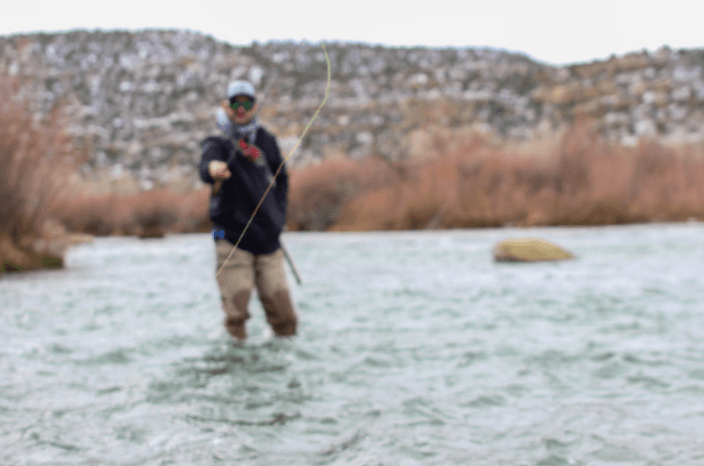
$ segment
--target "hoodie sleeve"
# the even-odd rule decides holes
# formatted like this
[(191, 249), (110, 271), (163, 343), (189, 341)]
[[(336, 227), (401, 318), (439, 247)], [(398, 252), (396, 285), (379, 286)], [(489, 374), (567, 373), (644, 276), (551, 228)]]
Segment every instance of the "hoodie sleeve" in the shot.
[(199, 172), (201, 179), (206, 183), (211, 184), (215, 183), (213, 179), (209, 174), (208, 165), (212, 160), (227, 161), (227, 152), (221, 139), (217, 137), (209, 137), (201, 142), (202, 152), (202, 158), (199, 164)]

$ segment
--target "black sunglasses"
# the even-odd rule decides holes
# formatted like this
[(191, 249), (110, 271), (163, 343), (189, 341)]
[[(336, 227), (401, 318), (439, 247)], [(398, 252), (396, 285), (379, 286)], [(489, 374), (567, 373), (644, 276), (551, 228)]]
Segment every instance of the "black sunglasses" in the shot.
[(230, 101), (230, 107), (235, 110), (238, 110), (240, 105), (242, 105), (246, 111), (248, 111), (252, 109), (254, 104), (254, 101), (250, 100), (248, 100), (244, 102), (238, 102), (234, 100)]

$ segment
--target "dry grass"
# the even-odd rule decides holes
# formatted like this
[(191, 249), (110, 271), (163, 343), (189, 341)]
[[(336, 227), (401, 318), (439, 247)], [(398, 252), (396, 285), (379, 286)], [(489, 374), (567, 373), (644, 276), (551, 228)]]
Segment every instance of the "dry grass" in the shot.
[[(290, 172), (290, 191), (287, 227), (291, 230), (383, 230), (494, 227), (509, 225), (597, 225), (655, 221), (704, 220), (704, 150), (690, 146), (668, 147), (648, 140), (633, 148), (604, 144), (591, 131), (589, 122), (581, 122), (572, 128), (530, 143), (500, 143), (478, 133), (437, 131), (426, 126), (427, 137), (419, 133), (408, 148), (442, 155), (394, 163), (378, 158), (328, 160), (320, 165)], [(212, 226), (207, 216), (209, 188), (182, 194), (166, 188), (137, 193), (98, 193), (72, 171), (82, 161), (61, 129), (61, 117), (57, 111), (43, 124), (34, 123), (21, 104), (12, 98), (17, 87), (4, 82), (0, 88), (0, 195), (0, 260), (4, 271), (42, 266), (41, 257), (57, 257), (32, 253), (32, 247), (51, 230), (61, 233), (61, 225), (47, 226), (53, 217), (71, 231), (100, 235), (136, 235), (153, 238), (169, 233), (205, 232)], [(118, 186), (99, 182), (99, 187), (115, 191)], [(69, 179), (74, 181), (70, 193), (65, 189)]]
[(167, 233), (203, 232), (210, 230), (211, 224), (208, 218), (208, 203), (209, 189), (204, 189), (186, 194), (174, 192), (168, 189), (154, 190), (128, 195), (103, 194), (75, 197), (68, 200), (55, 209), (54, 214), (69, 230), (98, 236), (115, 235), (136, 235), (142, 237), (160, 237)]
[(691, 147), (669, 148), (652, 141), (643, 141), (636, 147), (613, 146), (600, 142), (587, 123), (580, 123), (550, 144), (527, 145), (522, 147), (495, 146), (480, 138), (470, 147), (448, 154), (422, 165), (406, 166), (405, 175), (381, 187), (346, 200), (330, 230), (389, 230), (435, 228), (462, 228), (547, 225), (598, 225), (658, 221), (684, 221), (692, 218), (704, 220), (704, 158), (701, 151)]
[(17, 271), (43, 267), (61, 267), (63, 260), (62, 253), (53, 251), (42, 241), (55, 233), (49, 226), (50, 213), (67, 189), (68, 176), (83, 159), (72, 145), (72, 139), (62, 131), (64, 121), (62, 113), (57, 108), (44, 122), (35, 122), (26, 109), (24, 103), (17, 100), (18, 84), (16, 80), (0, 77), (0, 200), (0, 272)]
[(337, 222), (340, 210), (346, 202), (360, 194), (397, 182), (400, 176), (391, 165), (379, 158), (366, 158), (356, 161), (347, 159), (326, 161), (319, 165), (290, 173), (290, 188), (287, 218), (287, 225), (290, 230), (326, 230)]
[[(327, 230), (338, 231), (497, 227), (510, 225), (527, 226), (550, 225), (600, 225), (655, 221), (682, 221), (694, 218), (704, 220), (704, 152), (691, 147), (669, 148), (652, 141), (644, 141), (636, 147), (613, 146), (600, 142), (586, 122), (552, 137), (526, 144), (498, 144), (481, 135), (476, 135), (439, 158), (391, 164), (377, 157), (369, 157), (355, 161), (347, 159), (326, 161), (317, 166), (291, 172), (287, 227), (291, 230)], [(69, 229), (96, 235), (125, 235), (160, 236), (167, 232), (207, 232), (211, 225), (207, 217), (208, 189), (189, 194), (180, 194), (167, 190), (155, 190), (138, 194), (76, 197), (55, 212)]]

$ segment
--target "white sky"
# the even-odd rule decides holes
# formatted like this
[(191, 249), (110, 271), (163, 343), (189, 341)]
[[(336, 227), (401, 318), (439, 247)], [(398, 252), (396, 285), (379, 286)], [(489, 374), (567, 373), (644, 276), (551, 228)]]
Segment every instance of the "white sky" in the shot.
[(234, 44), (245, 45), (272, 40), (347, 41), (399, 46), (484, 46), (525, 53), (540, 61), (555, 64), (583, 62), (645, 49), (653, 51), (666, 44), (675, 49), (704, 47), (704, 31), (701, 25), (704, 14), (704, 0), (686, 0), (651, 1), (643, 0), (433, 0), (421, 2), (372, 0), (337, 1), (333, 0), (202, 0), (183, 2), (177, 0), (153, 2), (146, 0), (9, 0), (2, 8), (0, 19), (0, 35), (43, 31), (51, 32), (75, 29), (100, 30), (158, 28), (186, 29), (203, 33)]

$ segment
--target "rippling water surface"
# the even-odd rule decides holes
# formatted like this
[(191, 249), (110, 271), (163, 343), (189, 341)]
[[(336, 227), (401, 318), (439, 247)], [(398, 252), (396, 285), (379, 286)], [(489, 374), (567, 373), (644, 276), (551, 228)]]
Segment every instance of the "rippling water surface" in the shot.
[[(704, 224), (620, 226), (616, 227), (349, 234), (285, 234), (285, 240), (305, 281), (301, 287), (289, 280), (301, 318), (300, 335), (290, 340), (267, 337), (261, 305), (252, 297), (249, 342), (236, 348), (226, 338), (214, 275), (214, 248), (209, 235), (172, 236), (158, 241), (108, 237), (70, 250), (66, 269), (0, 277), (0, 465), (488, 465), (704, 465)], [(493, 245), (504, 238), (530, 236), (554, 241), (580, 256), (577, 261), (541, 264), (496, 264), (490, 259)]]

